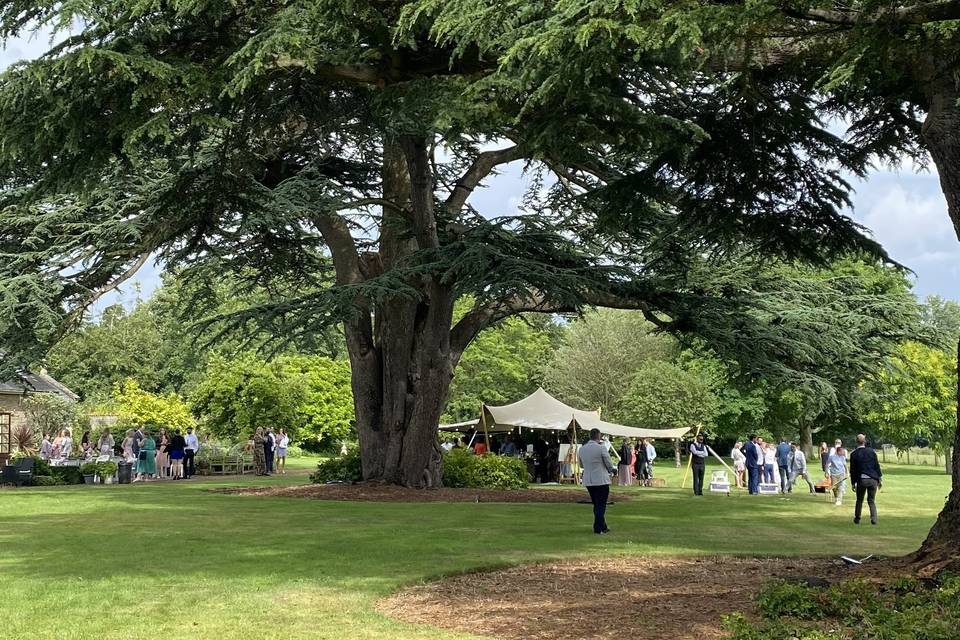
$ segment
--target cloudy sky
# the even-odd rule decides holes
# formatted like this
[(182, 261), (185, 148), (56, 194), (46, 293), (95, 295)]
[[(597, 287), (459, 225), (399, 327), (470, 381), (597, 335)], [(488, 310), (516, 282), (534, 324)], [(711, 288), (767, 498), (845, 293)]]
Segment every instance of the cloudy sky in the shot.
[[(921, 297), (934, 294), (960, 301), (960, 246), (947, 215), (945, 201), (940, 191), (937, 176), (932, 170), (919, 170), (911, 164), (896, 171), (881, 169), (871, 174), (867, 180), (855, 182), (854, 207), (850, 215), (871, 230), (893, 258), (915, 272), (915, 290)], [(492, 214), (514, 211), (527, 183), (518, 166), (512, 166), (474, 197), (474, 203), (480, 211)], [(0, 69), (15, 61), (36, 56), (50, 44), (45, 36), (8, 42), (0, 56)], [(111, 296), (109, 302), (119, 299), (129, 303), (136, 295), (135, 286), (139, 287), (142, 296), (148, 296), (160, 282), (156, 265), (148, 265), (136, 277), (136, 285), (131, 282), (119, 294)]]

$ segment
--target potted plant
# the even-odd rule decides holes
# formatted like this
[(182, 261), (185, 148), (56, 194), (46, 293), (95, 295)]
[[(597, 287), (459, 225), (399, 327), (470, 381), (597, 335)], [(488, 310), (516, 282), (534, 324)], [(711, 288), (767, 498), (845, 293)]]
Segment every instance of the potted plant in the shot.
[(80, 466), (80, 472), (83, 477), (85, 484), (94, 484), (96, 475), (98, 474), (97, 463), (93, 462), (88, 462)]
[(118, 465), (112, 461), (96, 462), (96, 469), (102, 484), (113, 484), (114, 477), (118, 469)]

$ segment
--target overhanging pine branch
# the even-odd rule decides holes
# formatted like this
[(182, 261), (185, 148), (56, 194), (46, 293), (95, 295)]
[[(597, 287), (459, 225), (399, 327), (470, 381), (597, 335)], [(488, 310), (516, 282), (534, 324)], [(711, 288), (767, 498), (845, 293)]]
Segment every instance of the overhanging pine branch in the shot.
[(454, 214), (460, 211), (476, 187), (499, 165), (508, 163), (522, 158), (523, 154), (518, 144), (508, 148), (480, 153), (468, 169), (458, 180), (452, 192), (445, 202), (445, 207), (449, 214)]

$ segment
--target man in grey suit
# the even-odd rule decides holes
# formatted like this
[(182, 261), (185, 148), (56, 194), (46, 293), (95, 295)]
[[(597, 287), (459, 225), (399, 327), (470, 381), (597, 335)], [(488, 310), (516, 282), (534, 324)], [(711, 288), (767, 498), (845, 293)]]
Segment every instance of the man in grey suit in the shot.
[(610, 478), (616, 471), (606, 447), (601, 441), (599, 429), (590, 429), (590, 440), (579, 449), (578, 458), (583, 471), (582, 478), (583, 484), (588, 490), (594, 510), (594, 523), (593, 528), (595, 534), (603, 534), (610, 533), (605, 521), (605, 511), (609, 494)]

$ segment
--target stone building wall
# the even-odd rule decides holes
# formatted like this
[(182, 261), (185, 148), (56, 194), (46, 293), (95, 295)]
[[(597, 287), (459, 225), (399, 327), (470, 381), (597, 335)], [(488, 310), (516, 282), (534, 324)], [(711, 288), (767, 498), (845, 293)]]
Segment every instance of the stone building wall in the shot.
[[(11, 435), (21, 426), (27, 424), (27, 418), (21, 406), (22, 396), (13, 394), (0, 394), (0, 414), (11, 414)], [(0, 457), (5, 458), (8, 454), (4, 451), (0, 451)]]

